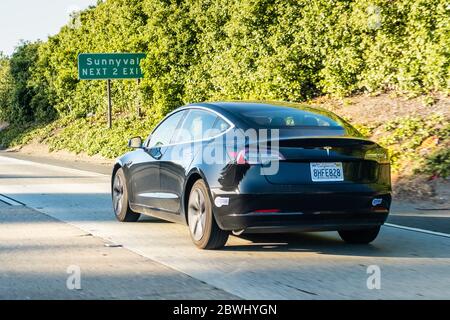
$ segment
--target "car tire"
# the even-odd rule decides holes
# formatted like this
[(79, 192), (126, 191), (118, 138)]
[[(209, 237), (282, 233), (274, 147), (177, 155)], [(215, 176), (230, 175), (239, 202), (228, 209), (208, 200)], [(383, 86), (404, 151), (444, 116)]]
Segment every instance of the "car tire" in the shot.
[(224, 247), (229, 237), (229, 232), (222, 230), (217, 224), (212, 209), (212, 202), (206, 185), (203, 180), (198, 180), (193, 186), (190, 193), (187, 210), (187, 218), (192, 241), (200, 249), (212, 250)]
[(116, 173), (113, 179), (112, 188), (112, 195), (113, 207), (115, 214), (117, 220), (121, 222), (135, 222), (139, 220), (140, 214), (135, 212), (130, 209), (129, 202), (128, 191), (125, 177), (122, 167)]
[(348, 243), (353, 244), (368, 244), (374, 241), (377, 237), (380, 231), (381, 227), (377, 225), (377, 227), (355, 230), (343, 230), (339, 231), (339, 234), (342, 239), (343, 240)]

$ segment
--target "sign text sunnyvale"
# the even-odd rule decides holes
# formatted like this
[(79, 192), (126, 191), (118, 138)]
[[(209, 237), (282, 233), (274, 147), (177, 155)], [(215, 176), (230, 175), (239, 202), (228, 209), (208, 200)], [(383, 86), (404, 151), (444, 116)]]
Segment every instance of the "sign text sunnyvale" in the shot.
[(124, 53), (102, 54), (93, 54), (89, 53), (87, 54), (80, 54), (78, 58), (78, 62), (79, 80), (94, 80), (117, 79), (138, 79), (144, 77), (140, 66), (140, 61), (146, 57), (146, 55), (142, 53)]

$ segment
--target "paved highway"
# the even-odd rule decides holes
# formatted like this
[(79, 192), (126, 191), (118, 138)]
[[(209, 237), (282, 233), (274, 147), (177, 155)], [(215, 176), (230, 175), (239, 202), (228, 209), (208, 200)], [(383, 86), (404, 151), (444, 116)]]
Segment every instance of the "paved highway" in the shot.
[[(335, 233), (232, 237), (223, 251), (200, 251), (193, 247), (186, 227), (146, 217), (137, 223), (121, 224), (115, 221), (110, 201), (108, 168), (93, 168), (96, 172), (76, 169), (61, 165), (16, 159), (0, 155), (0, 206), (0, 298), (106, 298), (155, 299), (160, 298), (239, 299), (450, 299), (450, 231), (448, 227), (450, 216), (445, 210), (436, 213), (439, 223), (429, 228), (434, 234), (402, 229), (392, 225), (383, 227), (380, 237), (370, 246), (354, 246), (343, 243)], [(81, 268), (83, 290), (72, 293), (65, 287), (66, 269), (70, 264)], [(367, 283), (369, 266), (379, 267), (381, 272), (381, 288), (369, 290)], [(402, 207), (402, 211), (394, 217), (392, 223), (400, 223), (404, 217), (418, 214)], [(403, 224), (417, 229), (418, 224)], [(108, 261), (97, 258), (107, 255)]]

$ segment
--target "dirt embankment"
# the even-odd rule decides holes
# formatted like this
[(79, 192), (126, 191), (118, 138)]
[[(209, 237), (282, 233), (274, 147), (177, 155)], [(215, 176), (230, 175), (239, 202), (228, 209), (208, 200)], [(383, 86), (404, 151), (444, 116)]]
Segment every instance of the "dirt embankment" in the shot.
[(412, 116), (416, 116), (425, 117), (431, 114), (441, 114), (450, 119), (450, 97), (443, 94), (437, 93), (433, 95), (410, 98), (393, 94), (385, 93), (374, 96), (368, 95), (361, 95), (340, 99), (323, 97), (310, 101), (310, 104), (322, 107), (334, 112), (356, 123), (372, 126), (377, 124), (386, 123), (396, 118), (402, 118)]
[[(311, 105), (327, 109), (349, 120), (351, 123), (368, 127), (370, 138), (378, 142), (384, 140), (396, 130), (395, 126), (402, 126), (405, 121), (410, 118), (417, 118), (422, 119), (429, 118), (434, 115), (444, 118), (444, 124), (435, 124), (443, 130), (447, 130), (447, 138), (439, 138), (433, 135), (423, 140), (415, 151), (417, 157), (406, 157), (398, 162), (398, 167), (393, 172), (394, 193), (396, 197), (404, 200), (421, 202), (430, 200), (437, 205), (450, 207), (450, 178), (443, 178), (433, 174), (417, 173), (415, 169), (420, 164), (417, 158), (428, 156), (435, 151), (450, 147), (448, 128), (450, 121), (450, 97), (443, 94), (435, 94), (410, 98), (389, 93), (385, 93), (374, 96), (361, 95), (339, 99), (323, 97), (310, 101)], [(386, 130), (386, 124), (395, 121), (399, 121), (390, 132)], [(410, 143), (410, 141), (404, 142), (400, 138), (398, 144), (403, 151), (401, 143)], [(433, 123), (427, 125), (433, 127)], [(411, 136), (410, 140), (415, 138)]]

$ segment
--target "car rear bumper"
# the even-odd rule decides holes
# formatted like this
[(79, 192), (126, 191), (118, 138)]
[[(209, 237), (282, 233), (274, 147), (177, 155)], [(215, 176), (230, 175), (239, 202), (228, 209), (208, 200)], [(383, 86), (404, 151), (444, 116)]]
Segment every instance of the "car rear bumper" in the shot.
[(357, 214), (339, 213), (336, 212), (331, 214), (321, 214), (313, 216), (309, 214), (299, 213), (282, 213), (272, 214), (252, 213), (239, 215), (233, 214), (222, 217), (221, 223), (218, 224), (225, 230), (236, 231), (245, 230), (246, 233), (274, 233), (302, 231), (306, 232), (319, 231), (330, 231), (360, 229), (382, 225), (387, 220), (388, 213), (361, 213)]
[(300, 194), (227, 195), (221, 195), (219, 199), (228, 199), (228, 205), (216, 206), (214, 212), (218, 224), (222, 229), (231, 231), (244, 230), (248, 233), (252, 232), (259, 233), (302, 231), (326, 231), (360, 229), (384, 224), (388, 216), (391, 203), (391, 197), (390, 193), (379, 194), (371, 193), (357, 194), (353, 193), (337, 194), (308, 194), (302, 193)]

